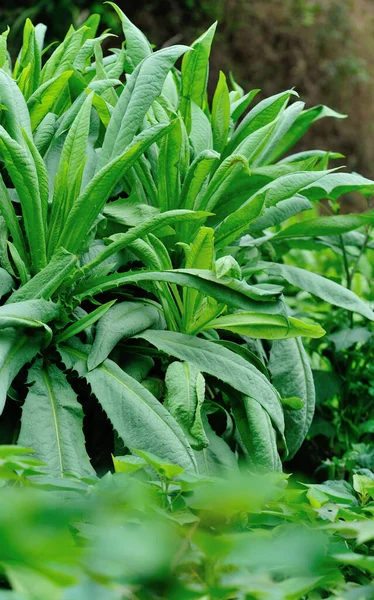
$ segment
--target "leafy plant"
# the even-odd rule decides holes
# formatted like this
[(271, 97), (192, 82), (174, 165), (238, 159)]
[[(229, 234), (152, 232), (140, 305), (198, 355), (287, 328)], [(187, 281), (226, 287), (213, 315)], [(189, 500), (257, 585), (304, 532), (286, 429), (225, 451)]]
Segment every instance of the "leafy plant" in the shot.
[[(310, 364), (299, 337), (320, 338), (325, 332), (309, 313), (305, 322), (291, 315), (282, 292), (289, 283), (328, 302), (372, 319), (374, 312), (358, 296), (328, 278), (276, 261), (275, 250), (289, 237), (301, 236), (303, 224), (287, 226), (274, 234), (269, 229), (312, 207), (312, 202), (354, 190), (370, 195), (374, 184), (363, 177), (327, 168), (331, 154), (319, 150), (283, 158), (317, 118), (340, 116), (323, 106), (305, 110), (291, 89), (250, 106), (258, 90), (245, 94), (233, 80), (230, 89), (222, 73), (211, 104), (207, 96), (209, 57), (215, 24), (189, 47), (173, 46), (154, 52), (146, 38), (115, 4), (111, 4), (121, 20), (127, 44), (104, 57), (101, 44), (110, 34), (97, 35), (98, 17), (93, 14), (80, 29), (72, 29), (44, 63), (43, 26), (25, 25), (23, 46), (13, 68), (6, 52), (2, 52), (0, 149), (2, 161), (1, 204), (1, 324), (0, 401), (22, 404), (19, 444), (34, 448), (49, 474), (59, 478), (91, 476), (96, 465), (116, 447), (120, 455), (139, 448), (192, 472), (215, 474), (237, 470), (241, 461), (254, 470), (281, 470), (281, 462), (297, 453), (310, 425), (314, 409), (314, 389)], [(320, 218), (312, 226), (319, 232), (341, 234), (374, 222), (372, 212), (360, 216)], [(97, 439), (109, 418), (109, 439)], [(18, 410), (9, 413), (17, 437)], [(174, 66), (182, 58), (181, 70)]]

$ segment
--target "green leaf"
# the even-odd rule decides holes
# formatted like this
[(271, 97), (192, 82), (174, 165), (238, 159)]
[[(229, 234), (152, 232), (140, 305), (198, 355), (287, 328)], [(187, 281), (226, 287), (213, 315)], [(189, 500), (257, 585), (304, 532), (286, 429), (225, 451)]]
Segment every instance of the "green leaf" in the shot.
[(22, 128), (25, 130), (30, 138), (32, 134), (29, 113), (27, 107), (26, 102), (19, 88), (14, 80), (0, 68), (0, 103), (5, 106), (7, 110), (2, 114), (2, 124), (10, 136), (21, 145), (23, 142)]
[(2, 413), (5, 403), (8, 389), (14, 378), (25, 364), (34, 358), (41, 346), (41, 335), (32, 335), (20, 333), (18, 329), (8, 328), (0, 331), (0, 414)]
[(99, 171), (97, 173), (77, 198), (69, 214), (56, 247), (62, 246), (71, 252), (77, 252), (103, 207), (118, 183), (144, 152), (150, 146), (168, 132), (169, 125), (162, 124), (147, 129), (136, 137), (123, 153), (116, 157)]
[(208, 176), (213, 170), (214, 165), (216, 164), (220, 155), (212, 150), (205, 150), (195, 158), (190, 167), (186, 175), (182, 188), (180, 201), (181, 207), (192, 210), (197, 202), (197, 198), (199, 193), (203, 187)]
[(9, 293), (12, 290), (14, 283), (12, 276), (4, 269), (0, 267), (0, 298), (5, 295)]
[(312, 205), (307, 199), (300, 195), (296, 195), (295, 197), (280, 201), (274, 206), (267, 208), (263, 214), (254, 222), (250, 225), (249, 230), (250, 234), (258, 233), (266, 229), (266, 228), (275, 226), (303, 211), (312, 209)]
[(138, 449), (133, 449), (133, 452), (135, 452), (149, 464), (156, 472), (160, 477), (164, 477), (168, 480), (173, 479), (179, 475), (184, 472), (184, 469), (177, 465), (172, 463), (165, 463), (162, 459), (150, 452), (143, 451)]
[(211, 27), (196, 40), (191, 45), (192, 51), (185, 55), (183, 59), (181, 72), (182, 76), (180, 110), (188, 131), (191, 131), (191, 101), (195, 103), (199, 108), (204, 109), (206, 102), (206, 94), (209, 71), (209, 59), (211, 47), (217, 24), (215, 22)]
[(85, 477), (94, 473), (85, 448), (85, 442), (82, 429), (83, 425), (83, 412), (76, 395), (70, 386), (64, 374), (54, 365), (43, 366), (42, 361), (38, 360), (30, 370), (27, 383), (32, 384), (27, 395), (22, 411), (21, 429), (18, 444), (32, 447), (35, 451), (35, 456), (46, 463), (46, 470), (49, 475), (61, 478), (71, 475), (78, 477)]
[(319, 200), (327, 197), (333, 200), (337, 200), (341, 195), (357, 191), (365, 195), (372, 195), (374, 191), (374, 183), (373, 181), (355, 173), (346, 173), (342, 172), (334, 173), (331, 172), (321, 179), (311, 182), (308, 186), (304, 188), (302, 194), (310, 200), (313, 201)]
[(50, 257), (55, 248), (64, 225), (76, 198), (80, 191), (83, 173), (82, 166), (83, 168), (87, 158), (87, 145), (91, 119), (92, 93), (86, 99), (76, 117), (70, 128), (62, 149), (59, 164), (54, 183), (54, 190), (49, 228), (48, 245), (48, 254)]
[(307, 131), (314, 122), (325, 117), (331, 117), (341, 119), (347, 116), (334, 111), (323, 105), (319, 105), (301, 112), (287, 132), (283, 135), (281, 140), (268, 158), (268, 163), (275, 162), (293, 146)]
[(197, 199), (194, 206), (195, 210), (202, 210), (213, 211), (216, 205), (220, 203), (225, 196), (232, 183), (238, 176), (242, 172), (249, 174), (248, 163), (245, 157), (238, 155), (232, 155), (221, 164), (213, 176), (203, 196)]
[(232, 399), (233, 403), (233, 412), (240, 436), (241, 441), (244, 445), (248, 454), (247, 459), (254, 470), (259, 472), (282, 471), (282, 464), (278, 453), (277, 446), (276, 434), (273, 428), (271, 420), (268, 413), (259, 402), (252, 397), (245, 396), (241, 399)]
[(75, 270), (78, 257), (61, 248), (52, 258), (46, 267), (35, 276), (26, 284), (14, 292), (8, 302), (19, 302), (39, 298), (49, 299), (58, 288), (71, 273)]
[(265, 99), (258, 103), (245, 117), (236, 129), (231, 139), (224, 152), (224, 157), (232, 154), (241, 142), (252, 133), (270, 123), (278, 116), (285, 107), (288, 102), (291, 95), (295, 93), (291, 90), (289, 90)]
[(313, 376), (308, 356), (300, 339), (279, 340), (272, 343), (268, 367), (271, 374), (273, 384), (283, 398), (297, 397), (303, 401), (303, 406), (298, 410), (285, 410), (285, 435), (289, 452), (288, 460), (292, 458), (299, 449), (307, 434), (313, 419), (315, 404), (315, 392)]
[(198, 450), (208, 446), (209, 444), (203, 425), (201, 412), (205, 396), (205, 381), (199, 370), (195, 367), (185, 362), (174, 362), (167, 368), (165, 379), (166, 389), (165, 406), (178, 422), (186, 435), (193, 449)]
[(13, 77), (17, 79), (18, 85), (26, 100), (30, 97), (32, 93), (36, 90), (39, 85), (41, 70), (41, 51), (37, 39), (35, 29), (30, 19), (26, 19), (23, 34), (23, 42), (21, 51), (14, 66)]
[(190, 48), (184, 46), (173, 46), (155, 52), (145, 59), (138, 65), (130, 76), (112, 114), (104, 139), (100, 155), (99, 168), (103, 167), (111, 160), (121, 155), (131, 142), (141, 126), (145, 116), (154, 101), (160, 94), (166, 77), (176, 60)]
[[(45, 189), (40, 185), (42, 182), (40, 168), (43, 161), (39, 155), (40, 162), (36, 164), (30, 151), (10, 137), (4, 128), (0, 126), (0, 147), (7, 169), (16, 189), (20, 199), (27, 237), (30, 247), (30, 251), (33, 267), (36, 272), (43, 268), (46, 264), (45, 233), (46, 200)], [(35, 158), (39, 154), (34, 146)], [(30, 145), (34, 143), (30, 139)]]
[(201, 475), (226, 477), (238, 472), (238, 466), (236, 456), (225, 441), (221, 437), (216, 434), (210, 425), (206, 416), (203, 411), (202, 418), (204, 428), (209, 444), (207, 447), (199, 451), (194, 452), (198, 466), (198, 470)]
[(35, 92), (28, 98), (27, 105), (30, 115), (32, 132), (36, 129), (42, 121), (50, 112), (59, 98), (67, 84), (73, 73), (73, 71), (66, 71), (48, 81), (35, 90)]
[(153, 331), (145, 331), (137, 336), (144, 339), (164, 352), (190, 364), (195, 366), (203, 372), (213, 376), (231, 386), (237, 390), (256, 399), (268, 413), (271, 419), (281, 434), (284, 430), (284, 419), (280, 399), (275, 389), (261, 372), (240, 356), (223, 347), (196, 337), (169, 331)]
[(27, 263), (27, 253), (23, 234), (7, 189), (5, 186), (2, 176), (0, 174), (0, 210), (6, 225), (12, 237), (14, 246), (15, 246), (22, 260)]
[(91, 349), (75, 340), (68, 346), (60, 346), (60, 353), (67, 368), (77, 370), (80, 376), (86, 379), (119, 436), (128, 448), (138, 448), (155, 454), (163, 460), (179, 465), (187, 470), (195, 471), (195, 462), (192, 451), (180, 427), (171, 415), (147, 389), (123, 371), (113, 362), (108, 359), (93, 371), (88, 372), (86, 362)]
[(226, 330), (253, 338), (268, 339), (272, 340), (297, 337), (302, 336), (313, 338), (318, 338), (323, 336), (326, 332), (318, 325), (311, 325), (290, 317), (288, 319), (279, 315), (249, 313), (241, 312), (223, 316), (213, 320), (206, 324), (205, 329), (219, 329)]
[(292, 224), (275, 235), (272, 239), (281, 239), (297, 237), (311, 237), (320, 236), (339, 235), (356, 229), (367, 224), (374, 224), (374, 211), (362, 214), (352, 214), (323, 217), (319, 217)]
[(122, 27), (126, 40), (126, 60), (131, 64), (134, 69), (143, 59), (152, 54), (152, 49), (150, 43), (142, 32), (135, 26), (115, 3), (111, 2), (106, 2), (115, 10), (121, 21)]
[(147, 462), (139, 456), (127, 455), (123, 456), (117, 456), (119, 457), (112, 456), (113, 464), (116, 473), (133, 473), (138, 471), (144, 468), (147, 464)]
[(36, 300), (30, 300), (22, 302), (10, 303), (0, 307), (0, 330), (9, 327), (33, 327), (31, 328), (43, 327), (45, 323), (57, 318), (60, 312), (60, 307), (52, 302), (41, 299)]
[(81, 28), (67, 36), (64, 40), (54, 51), (43, 67), (41, 77), (41, 83), (43, 84), (67, 71), (73, 70), (72, 69), (74, 61), (79, 51), (85, 40), (85, 28), (81, 26)]
[(224, 248), (233, 241), (235, 241), (261, 214), (265, 205), (265, 194), (257, 194), (241, 208), (227, 216), (217, 227), (215, 236), (217, 248)]
[(113, 300), (104, 304), (71, 325), (66, 329), (54, 337), (55, 344), (61, 343), (67, 340), (92, 326), (96, 322), (103, 317), (116, 301), (117, 300)]
[(96, 327), (96, 334), (94, 342), (88, 358), (88, 368), (90, 371), (96, 367), (105, 360), (116, 345), (122, 339), (126, 339), (133, 336), (142, 331), (149, 328), (162, 326), (162, 319), (159, 311), (156, 307), (139, 302), (121, 302), (109, 309), (105, 316), (101, 318)]
[(201, 293), (216, 299), (226, 305), (249, 311), (268, 312), (278, 312), (280, 308), (275, 301), (282, 289), (277, 286), (267, 289), (249, 285), (244, 281), (225, 278), (218, 279), (212, 272), (200, 270), (182, 270), (176, 271), (151, 272), (143, 271), (138, 272), (118, 273), (109, 276), (88, 278), (74, 291), (74, 297), (81, 301), (85, 298), (126, 284), (137, 284), (143, 281), (164, 281), (178, 285), (194, 288)]
[(224, 73), (220, 71), (218, 83), (213, 99), (211, 120), (212, 118), (213, 142), (213, 149), (221, 153), (227, 142), (230, 125), (230, 103), (229, 92)]
[(183, 140), (182, 123), (180, 119), (176, 119), (167, 133), (161, 140), (157, 171), (158, 181), (158, 206), (164, 211), (178, 207), (180, 194), (181, 179), (182, 144)]
[(270, 274), (274, 276), (281, 277), (291, 284), (320, 298), (332, 304), (360, 314), (371, 320), (374, 320), (374, 313), (364, 301), (351, 291), (336, 283), (326, 278), (309, 271), (297, 267), (273, 263), (261, 263), (261, 266)]
[(235, 122), (239, 119), (248, 107), (257, 94), (262, 90), (258, 89), (254, 89), (249, 92), (233, 102), (231, 102), (230, 111), (232, 120)]

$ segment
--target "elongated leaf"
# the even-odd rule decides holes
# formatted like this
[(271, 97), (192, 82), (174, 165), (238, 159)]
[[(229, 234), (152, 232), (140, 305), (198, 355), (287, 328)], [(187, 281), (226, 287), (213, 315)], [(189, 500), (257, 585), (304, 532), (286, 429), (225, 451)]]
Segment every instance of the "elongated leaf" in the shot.
[(225, 218), (216, 229), (216, 246), (219, 248), (223, 248), (231, 242), (236, 240), (261, 214), (265, 205), (265, 194), (257, 194), (252, 200), (247, 203), (240, 209), (234, 212)]
[(319, 105), (304, 111), (299, 115), (292, 125), (279, 142), (269, 158), (269, 162), (275, 162), (301, 138), (315, 121), (325, 117), (331, 117), (341, 119), (347, 116), (334, 111), (323, 105)]
[(374, 313), (364, 301), (359, 298), (356, 294), (340, 285), (326, 278), (309, 271), (297, 267), (273, 263), (262, 263), (267, 272), (273, 275), (282, 277), (291, 284), (320, 298), (332, 304), (360, 314), (371, 320), (374, 320)]
[(116, 300), (113, 300), (101, 306), (100, 306), (95, 310), (80, 319), (71, 325), (66, 329), (57, 335), (54, 339), (55, 343), (58, 344), (63, 342), (67, 340), (90, 327), (101, 318), (105, 315), (108, 310), (112, 307)]
[(161, 141), (158, 163), (158, 205), (162, 211), (179, 207), (179, 201), (181, 180), (182, 141), (183, 143), (182, 130), (182, 122), (177, 118), (168, 132)]
[(4, 105), (7, 110), (3, 113), (2, 120), (4, 127), (11, 137), (19, 143), (23, 143), (22, 129), (25, 130), (29, 137), (32, 135), (29, 113), (27, 107), (26, 102), (19, 88), (14, 80), (0, 68), (0, 103)]
[[(23, 217), (28, 240), (30, 246), (30, 250), (33, 267), (36, 272), (43, 268), (46, 264), (45, 231), (45, 192), (39, 188), (39, 183), (38, 172), (31, 153), (24, 147), (10, 137), (3, 127), (0, 126), (0, 148), (5, 161), (6, 167), (17, 191), (21, 202)], [(37, 151), (35, 147), (35, 156), (37, 155)]]
[(181, 426), (191, 445), (196, 450), (200, 450), (209, 444), (203, 425), (201, 412), (205, 394), (205, 381), (199, 370), (185, 362), (174, 362), (168, 367), (165, 378), (166, 390), (165, 406)]
[(193, 209), (195, 205), (195, 201), (209, 174), (211, 172), (219, 157), (219, 154), (210, 150), (206, 150), (195, 158), (188, 171), (181, 192), (181, 207), (188, 209)]
[(14, 378), (25, 364), (34, 358), (40, 349), (42, 337), (38, 334), (34, 335), (20, 333), (18, 329), (8, 328), (0, 331), (0, 414), (2, 413), (5, 403), (8, 389)]
[(41, 51), (37, 40), (35, 28), (29, 19), (26, 19), (23, 34), (23, 42), (21, 51), (14, 66), (13, 77), (17, 79), (18, 85), (26, 100), (36, 90), (39, 85), (41, 70)]
[(249, 228), (251, 234), (263, 231), (265, 229), (279, 224), (297, 214), (303, 211), (311, 209), (312, 205), (307, 199), (300, 195), (301, 196), (296, 195), (296, 196), (279, 202), (274, 206), (268, 208)]
[(180, 427), (170, 414), (146, 388), (119, 368), (115, 363), (107, 359), (104, 363), (89, 373), (86, 364), (90, 348), (74, 340), (74, 345), (60, 346), (60, 353), (67, 368), (77, 370), (79, 375), (87, 380), (111, 422), (114, 428), (127, 447), (136, 448), (154, 453), (162, 459), (171, 463), (176, 464), (190, 471), (194, 471), (196, 467), (192, 450)]
[(51, 216), (50, 220), (48, 244), (48, 254), (50, 256), (55, 248), (65, 222), (76, 199), (76, 195), (79, 194), (83, 172), (82, 167), (84, 166), (87, 156), (87, 147), (90, 125), (90, 120), (92, 104), (92, 93), (86, 99), (74, 121), (67, 135), (61, 154), (58, 170), (55, 177)]
[(72, 75), (74, 71), (70, 70), (71, 71), (66, 71), (46, 82), (37, 89), (35, 91), (28, 100), (27, 105), (30, 115), (31, 123), (31, 127), (33, 131), (37, 128), (46, 115), (48, 115), (59, 98)]
[[(193, 273), (180, 271), (176, 271), (125, 273), (121, 273), (109, 276), (90, 278), (77, 287), (73, 295), (82, 302), (83, 298), (128, 284), (136, 284), (149, 281), (163, 281), (196, 289), (201, 293), (216, 299), (226, 305), (245, 310), (271, 313), (283, 311), (283, 307), (276, 303), (276, 296), (265, 289), (257, 288), (232, 279), (227, 280), (220, 280), (211, 273), (197, 270)], [(279, 293), (281, 289), (276, 287), (275, 294)], [(206, 274), (206, 278), (202, 276)]]
[(76, 31), (72, 31), (65, 39), (54, 51), (43, 67), (41, 77), (41, 83), (43, 84), (67, 71), (72, 70), (72, 66), (81, 46), (82, 46), (85, 40), (85, 28), (82, 27)]
[(118, 15), (121, 21), (122, 27), (126, 40), (126, 58), (130, 63), (135, 68), (141, 61), (152, 53), (152, 49), (150, 44), (144, 34), (134, 25), (117, 5), (112, 2), (107, 3), (111, 5)]
[(367, 224), (374, 224), (374, 212), (370, 212), (365, 214), (340, 215), (327, 217), (319, 217), (293, 224), (279, 232), (273, 237), (276, 239), (281, 239), (297, 237), (309, 237), (322, 236), (339, 235), (353, 230)]
[(203, 197), (196, 202), (194, 208), (197, 210), (202, 210), (213, 211), (216, 205), (221, 202), (227, 191), (232, 183), (238, 176), (242, 172), (249, 174), (248, 163), (245, 157), (238, 155), (232, 155), (221, 164), (212, 178)]
[(97, 173), (76, 200), (70, 212), (56, 247), (62, 246), (68, 250), (74, 252), (78, 251), (88, 232), (113, 191), (127, 170), (131, 168), (138, 159), (150, 145), (166, 134), (170, 125), (157, 125), (146, 130), (137, 136), (126, 150)]
[(111, 160), (122, 154), (138, 131), (148, 110), (161, 92), (166, 77), (175, 62), (189, 48), (185, 46), (174, 46), (160, 50), (152, 54), (139, 64), (128, 79), (127, 84), (118, 101), (111, 118), (105, 136), (98, 167), (101, 168)]
[(133, 336), (142, 331), (149, 328), (162, 326), (162, 321), (160, 312), (156, 307), (139, 302), (122, 302), (113, 306), (99, 322), (97, 326), (95, 340), (88, 358), (88, 369), (91, 370), (95, 368), (107, 358), (112, 350), (119, 341)]
[(230, 331), (253, 338), (268, 339), (274, 339), (272, 340), (303, 336), (313, 338), (318, 338), (323, 336), (326, 332), (318, 325), (311, 325), (290, 317), (288, 319), (280, 315), (245, 313), (242, 312), (220, 317), (211, 321), (206, 325), (205, 329), (221, 329)]
[(62, 283), (68, 275), (72, 273), (75, 269), (78, 257), (68, 252), (61, 248), (52, 258), (48, 265), (26, 284), (14, 292), (8, 302), (19, 302), (39, 298), (49, 299)]
[(296, 453), (305, 439), (313, 418), (315, 405), (315, 391), (312, 371), (308, 357), (300, 339), (274, 341), (272, 345), (268, 367), (272, 378), (273, 383), (282, 397), (297, 397), (303, 399), (303, 407), (298, 410), (285, 410), (285, 435), (289, 452), (288, 460), (292, 458)]
[(365, 195), (371, 195), (374, 191), (374, 182), (356, 173), (350, 173), (338, 172), (328, 174), (322, 179), (310, 183), (308, 187), (304, 188), (302, 194), (309, 199), (313, 201), (328, 197), (334, 200), (338, 199), (341, 195), (357, 191)]
[(220, 71), (217, 87), (213, 98), (212, 111), (213, 146), (217, 152), (221, 152), (227, 142), (230, 124), (230, 101), (228, 88), (225, 75)]
[(284, 417), (279, 397), (276, 391), (264, 375), (253, 366), (240, 356), (223, 347), (196, 337), (169, 331), (154, 331), (145, 331), (137, 336), (144, 339), (164, 352), (179, 359), (195, 366), (203, 372), (207, 373), (228, 384), (237, 390), (256, 399), (267, 412), (280, 433), (284, 433)]
[(193, 50), (184, 56), (182, 63), (182, 82), (180, 110), (188, 131), (191, 129), (191, 100), (201, 109), (205, 109), (206, 93), (209, 71), (209, 59), (211, 46), (214, 36), (217, 24), (215, 22), (211, 27), (196, 40), (195, 40), (191, 46)]
[(261, 101), (246, 115), (237, 128), (225, 150), (224, 157), (225, 157), (234, 152), (238, 145), (250, 134), (271, 122), (276, 118), (285, 107), (290, 97), (295, 92), (288, 90)]
[(52, 302), (41, 299), (31, 300), (21, 302), (11, 303), (0, 307), (0, 330), (9, 327), (43, 327), (45, 324), (58, 317), (60, 311), (60, 307)]
[(14, 208), (3, 180), (2, 176), (0, 174), (0, 211), (4, 219), (6, 225), (12, 237), (14, 245), (23, 261), (27, 262), (27, 253), (21, 228), (16, 215)]
[(278, 452), (276, 435), (271, 422), (269, 415), (259, 402), (252, 397), (245, 396), (240, 400), (238, 399), (234, 401), (233, 410), (240, 436), (240, 440), (244, 445), (248, 454), (247, 457), (249, 463), (255, 471), (265, 472), (272, 471), (282, 471), (282, 464)]
[(43, 367), (42, 361), (38, 360), (30, 370), (27, 383), (32, 384), (25, 401), (22, 411), (21, 429), (18, 443), (32, 447), (35, 451), (35, 457), (45, 462), (47, 473), (54, 477), (63, 478), (67, 475), (73, 475), (77, 477), (86, 477), (94, 473), (85, 448), (85, 442), (82, 429), (83, 425), (83, 412), (75, 394), (63, 373), (54, 365)]

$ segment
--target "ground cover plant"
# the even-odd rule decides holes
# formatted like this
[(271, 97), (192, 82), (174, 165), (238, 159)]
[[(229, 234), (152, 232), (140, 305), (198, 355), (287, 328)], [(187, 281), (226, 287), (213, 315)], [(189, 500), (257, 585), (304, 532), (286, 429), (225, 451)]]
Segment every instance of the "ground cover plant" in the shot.
[[(178, 45), (156, 50), (115, 4), (109, 3), (122, 23), (126, 43), (104, 54), (102, 44), (111, 33), (97, 34), (100, 19), (93, 14), (80, 29), (70, 28), (61, 45), (43, 49), (45, 27), (26, 21), (22, 49), (13, 65), (6, 48), (6, 32), (0, 39), (0, 213), (0, 408), (0, 442), (34, 449), (33, 457), (5, 461), (5, 475), (13, 484), (59, 491), (75, 504), (77, 493), (87, 499), (104, 485), (96, 477), (114, 469), (127, 472), (140, 470), (141, 487), (162, 491), (161, 510), (188, 505), (182, 494), (218, 477), (235, 477), (242, 473), (277, 473), (260, 481), (283, 487), (282, 463), (295, 457), (311, 426), (316, 403), (312, 366), (302, 339), (308, 340), (310, 351), (323, 341), (332, 306), (368, 323), (374, 319), (369, 300), (334, 280), (312, 271), (294, 255), (294, 239), (313, 244), (317, 238), (348, 263), (347, 249), (333, 240), (356, 239), (359, 254), (369, 245), (369, 237), (360, 233), (374, 223), (374, 214), (315, 216), (305, 220), (319, 201), (328, 197), (333, 204), (346, 192), (374, 193), (374, 183), (357, 174), (331, 168), (329, 162), (340, 155), (318, 150), (292, 154), (294, 145), (317, 119), (341, 117), (323, 105), (306, 109), (294, 90), (287, 90), (254, 104), (257, 89), (247, 93), (221, 72), (212, 101), (207, 96), (210, 51), (216, 24), (188, 47)], [(359, 518), (371, 527), (372, 472), (355, 472), (351, 482), (330, 483), (309, 490), (307, 508), (280, 503), (263, 518), (276, 535), (284, 520), (303, 521), (307, 529), (319, 517), (332, 523)], [(297, 598), (325, 584), (326, 591), (345, 581), (366, 586), (372, 564), (367, 545), (356, 555), (354, 542), (350, 556), (338, 560), (331, 549), (333, 578), (316, 568), (317, 581), (301, 584), (301, 591), (277, 586), (288, 577), (282, 567), (269, 577), (269, 591), (261, 592), (240, 582), (220, 595), (221, 576), (213, 573), (195, 593), (195, 581), (185, 584), (194, 597), (253, 597), (265, 592), (269, 598)], [(126, 591), (127, 579), (102, 573), (97, 566), (81, 571), (99, 584), (110, 584), (115, 597), (163, 597), (163, 591)], [(4, 558), (5, 580), (22, 597), (29, 593), (30, 583), (21, 583)], [(343, 497), (355, 508), (345, 513), (328, 505)], [(92, 582), (65, 598), (84, 598), (96, 585)], [(306, 294), (326, 306), (325, 314), (303, 300)], [(53, 566), (43, 574), (54, 581)], [(209, 536), (215, 531), (214, 520), (208, 522)], [(5, 445), (5, 458), (17, 451)], [(62, 520), (75, 528), (75, 516)], [(82, 538), (92, 537), (88, 525)], [(190, 576), (181, 573), (180, 586)], [(143, 467), (152, 483), (144, 482)], [(294, 492), (304, 501), (306, 492)], [(209, 557), (211, 541), (203, 551)], [(125, 477), (124, 489), (132, 485)]]

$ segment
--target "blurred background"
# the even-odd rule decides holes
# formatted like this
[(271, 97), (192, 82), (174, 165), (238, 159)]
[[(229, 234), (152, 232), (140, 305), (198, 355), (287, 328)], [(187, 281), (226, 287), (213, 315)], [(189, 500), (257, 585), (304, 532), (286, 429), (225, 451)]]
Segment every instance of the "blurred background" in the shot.
[[(308, 106), (322, 103), (349, 116), (347, 120), (325, 119), (316, 124), (303, 140), (303, 147), (339, 151), (346, 155), (345, 163), (348, 167), (370, 178), (374, 178), (374, 145), (373, 141), (374, 119), (374, 4), (373, 0), (117, 0), (117, 3), (157, 47), (174, 43), (190, 43), (214, 21), (220, 22), (212, 53), (211, 87), (215, 87), (219, 68), (227, 74), (231, 71), (240, 85), (246, 89), (261, 88), (264, 97), (294, 86)], [(0, 0), (0, 22), (3, 30), (12, 25), (9, 41), (12, 53), (16, 55), (21, 41), (23, 23), (28, 16), (34, 23), (43, 22), (48, 26), (48, 42), (64, 37), (70, 23), (80, 25), (91, 11), (102, 14), (102, 29), (110, 28), (114, 33), (120, 33), (119, 21), (111, 8), (99, 1), (90, 0)], [(366, 209), (366, 200), (354, 197), (347, 200), (346, 212)]]

